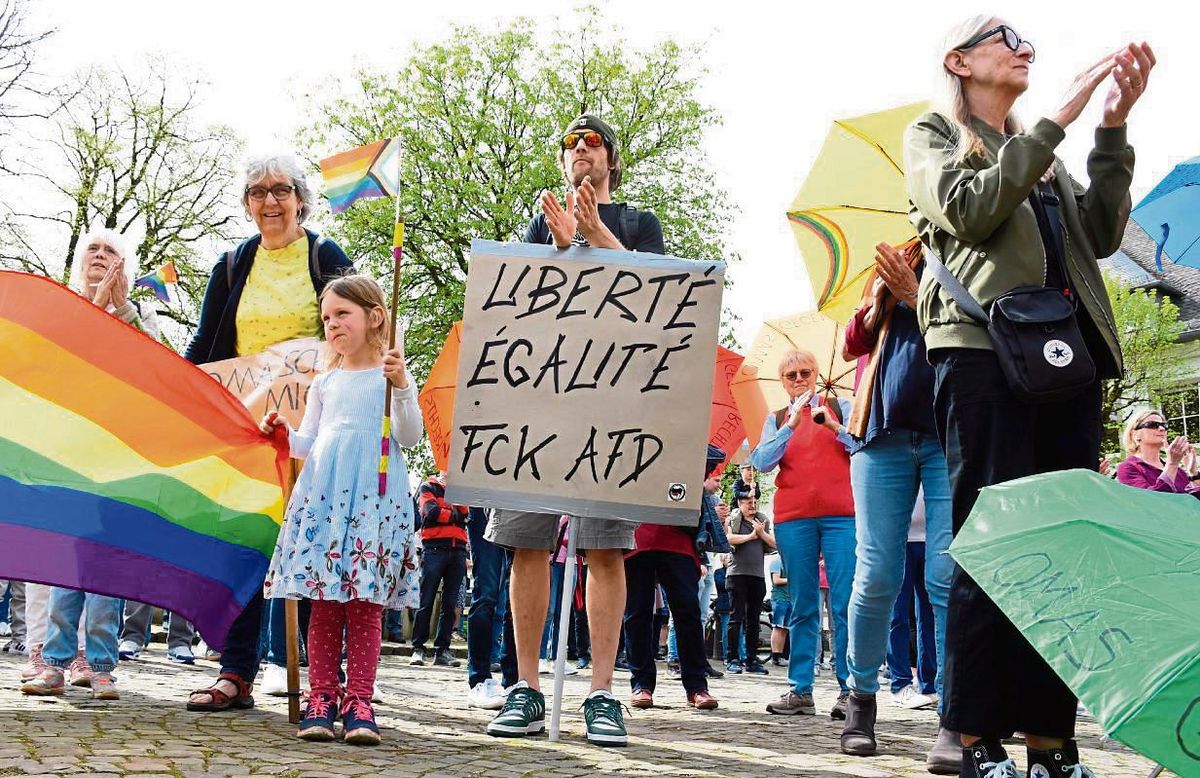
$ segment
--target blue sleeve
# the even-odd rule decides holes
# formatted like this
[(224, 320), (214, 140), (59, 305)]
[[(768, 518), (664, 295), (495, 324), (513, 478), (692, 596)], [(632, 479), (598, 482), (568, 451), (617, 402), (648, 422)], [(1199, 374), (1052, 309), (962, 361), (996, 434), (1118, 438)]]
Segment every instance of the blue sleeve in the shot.
[(843, 431), (839, 432), (836, 437), (839, 442), (845, 447), (848, 453), (852, 455), (864, 446), (864, 443), (855, 439), (845, 428), (845, 424), (850, 418), (852, 411), (852, 405), (850, 401), (842, 398), (837, 398), (843, 421)]
[(197, 328), (184, 354), (185, 359), (194, 364), (199, 364), (209, 361), (215, 335), (229, 298), (230, 290), (227, 283), (226, 254), (223, 253), (212, 270), (202, 303)]
[(331, 239), (327, 238), (318, 249), (318, 262), (321, 273), (322, 287), (329, 280), (354, 271), (354, 265), (340, 245)]
[(764, 423), (759, 443), (749, 457), (751, 465), (761, 472), (770, 472), (777, 467), (785, 452), (793, 430), (785, 424), (782, 430), (776, 427), (775, 414), (769, 414)]
[(522, 240), (526, 243), (541, 244), (546, 244), (551, 242), (549, 239), (549, 230), (545, 223), (545, 216), (541, 213), (537, 213), (530, 221), (527, 227)]

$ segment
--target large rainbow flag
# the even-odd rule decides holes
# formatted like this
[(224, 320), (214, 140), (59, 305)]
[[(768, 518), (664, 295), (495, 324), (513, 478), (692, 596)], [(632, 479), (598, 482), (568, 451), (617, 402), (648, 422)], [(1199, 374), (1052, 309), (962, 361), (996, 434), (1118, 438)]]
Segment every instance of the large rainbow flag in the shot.
[(229, 626), (262, 584), (282, 518), (286, 443), (263, 438), (246, 408), (216, 381), (166, 348), (62, 286), (44, 277), (0, 270), (0, 577), (58, 585), (146, 602), (170, 609), (191, 620), (209, 644), (222, 648)]
[(336, 214), (346, 210), (356, 200), (383, 197), (396, 197), (398, 190), (400, 140), (396, 139), (385, 139), (328, 157), (319, 162), (332, 213)]

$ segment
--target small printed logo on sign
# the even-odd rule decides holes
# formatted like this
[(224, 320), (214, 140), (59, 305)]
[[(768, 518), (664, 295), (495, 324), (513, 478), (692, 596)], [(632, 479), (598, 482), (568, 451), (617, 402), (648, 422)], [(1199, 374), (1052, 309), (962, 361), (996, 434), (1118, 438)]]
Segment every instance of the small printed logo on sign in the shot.
[(667, 495), (670, 500), (676, 502), (680, 502), (684, 500), (687, 493), (687, 489), (686, 485), (679, 483), (673, 483), (668, 486)]
[(1030, 778), (1050, 778), (1050, 773), (1045, 766), (1038, 764), (1033, 764), (1029, 773)]
[(1070, 346), (1063, 341), (1055, 339), (1046, 342), (1043, 348), (1043, 353), (1044, 357), (1048, 363), (1055, 367), (1065, 367), (1073, 361), (1073, 352)]

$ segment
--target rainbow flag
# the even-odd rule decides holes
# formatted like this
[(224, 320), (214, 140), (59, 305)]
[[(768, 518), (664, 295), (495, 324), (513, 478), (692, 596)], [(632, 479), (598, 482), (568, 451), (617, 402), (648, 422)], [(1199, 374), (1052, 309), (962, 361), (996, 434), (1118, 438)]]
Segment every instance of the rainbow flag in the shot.
[(222, 648), (230, 625), (261, 587), (282, 519), (286, 443), (263, 438), (245, 406), (202, 370), (53, 281), (39, 276), (0, 270), (0, 520), (0, 577), (58, 585), (146, 602), (170, 609), (193, 621), (209, 645)]
[(134, 285), (150, 288), (158, 299), (164, 302), (170, 302), (166, 284), (178, 284), (178, 275), (173, 261), (168, 261), (152, 272), (135, 280)]
[(383, 197), (395, 197), (398, 192), (399, 159), (400, 143), (398, 139), (384, 139), (374, 143), (334, 155), (319, 162), (332, 213), (336, 214), (346, 210), (356, 200)]

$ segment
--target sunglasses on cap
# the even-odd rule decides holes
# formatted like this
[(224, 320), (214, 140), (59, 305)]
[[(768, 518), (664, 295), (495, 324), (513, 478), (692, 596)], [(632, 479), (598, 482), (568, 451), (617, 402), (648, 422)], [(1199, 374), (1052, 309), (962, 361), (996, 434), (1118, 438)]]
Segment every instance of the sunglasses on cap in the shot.
[(1034, 61), (1036, 54), (1033, 44), (1029, 41), (1023, 39), (1010, 27), (1006, 25), (1000, 25), (972, 37), (962, 45), (955, 48), (959, 51), (968, 50), (999, 33), (1003, 35), (1003, 40), (1005, 44), (1011, 51), (1016, 52), (1023, 44), (1030, 49), (1030, 63)]
[(1165, 431), (1168, 429), (1168, 423), (1161, 421), (1148, 421), (1137, 425), (1135, 429), (1139, 430), (1148, 429), (1162, 430)]
[(798, 376), (805, 381), (809, 380), (812, 376), (814, 371), (806, 368), (807, 369), (794, 370), (783, 373), (783, 377), (789, 381), (796, 381)]
[(562, 146), (564, 150), (570, 150), (575, 148), (581, 138), (586, 146), (590, 148), (598, 148), (604, 144), (604, 138), (602, 134), (596, 131), (589, 130), (582, 132), (574, 132), (566, 134), (562, 140)]

